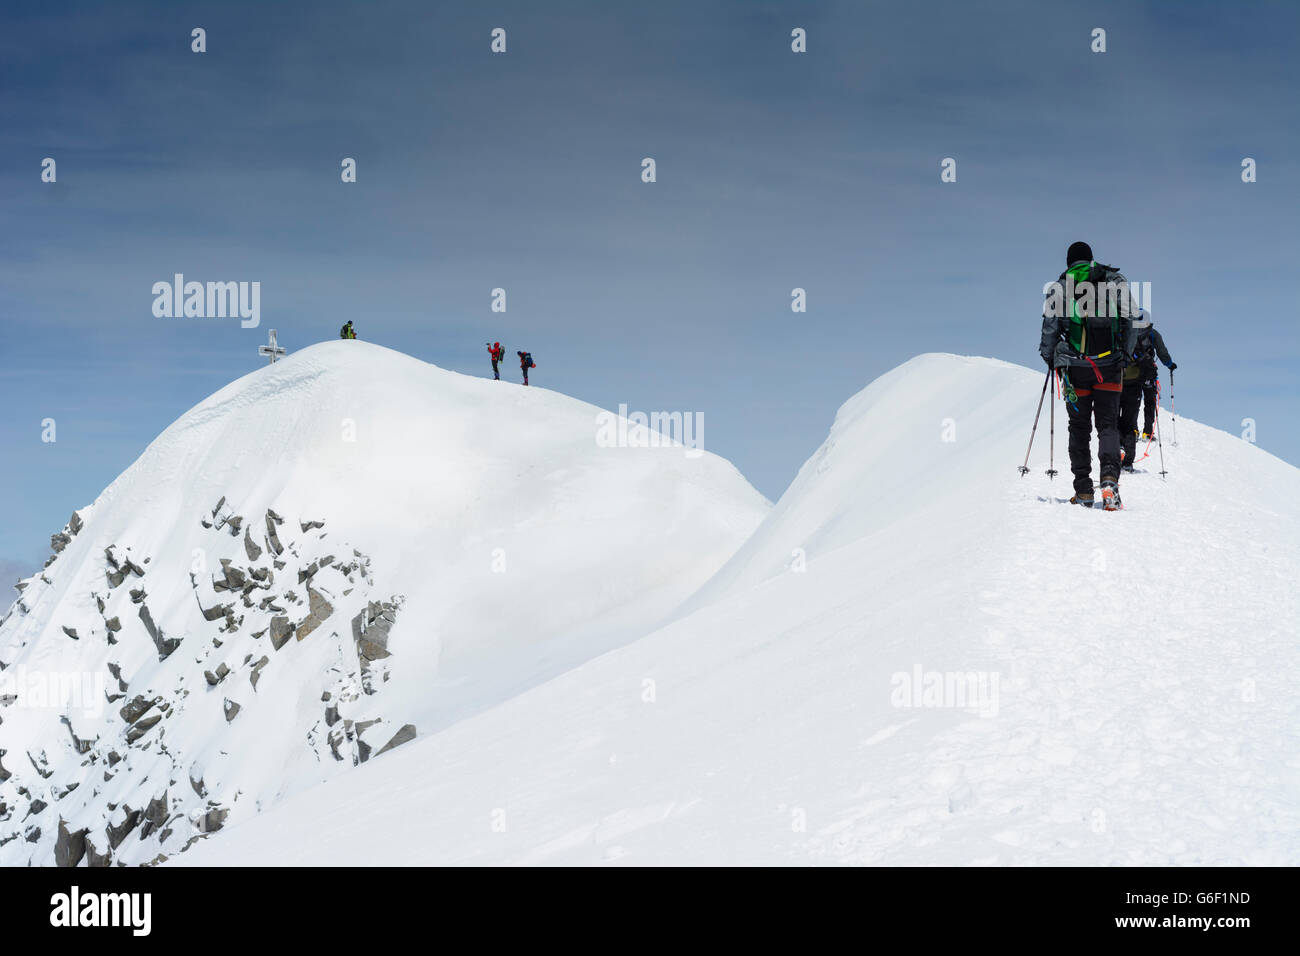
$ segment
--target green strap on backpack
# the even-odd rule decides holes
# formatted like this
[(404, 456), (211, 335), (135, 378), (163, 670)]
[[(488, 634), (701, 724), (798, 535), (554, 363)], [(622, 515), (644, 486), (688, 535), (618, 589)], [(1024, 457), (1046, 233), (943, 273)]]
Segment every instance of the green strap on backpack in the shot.
[[(1094, 343), (1098, 330), (1109, 324), (1110, 343), (1094, 357), (1104, 356), (1117, 347), (1119, 336), (1118, 314), (1116, 309), (1108, 309), (1109, 316), (1084, 317), (1080, 313), (1077, 293), (1069, 299), (1069, 305), (1067, 341), (1079, 356), (1088, 356), (1089, 328), (1092, 327)], [(1092, 284), (1093, 300), (1093, 310), (1097, 311), (1107, 304), (1102, 293), (1101, 279), (1105, 274), (1105, 268), (1094, 262), (1082, 262), (1070, 267), (1061, 275), (1062, 282), (1068, 277), (1073, 279), (1076, 290), (1085, 283)]]

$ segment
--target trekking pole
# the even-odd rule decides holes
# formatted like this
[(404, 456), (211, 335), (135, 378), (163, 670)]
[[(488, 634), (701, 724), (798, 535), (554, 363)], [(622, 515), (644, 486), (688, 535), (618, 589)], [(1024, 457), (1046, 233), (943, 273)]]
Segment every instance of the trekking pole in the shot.
[(1045, 379), (1033, 425), (1033, 426), (1024, 464), (1019, 467), (1019, 471), (1023, 477), (1029, 470), (1027, 463), (1030, 455), (1035, 434), (1047, 388), (1053, 371), (1049, 368)]
[(1174, 371), (1170, 368), (1171, 394), (1171, 443), (1174, 447), (1178, 446), (1176, 435), (1176, 407), (1174, 399)]
[(1158, 449), (1160, 454), (1161, 469), (1159, 473), (1164, 481), (1167, 472), (1165, 469), (1158, 415), (1159, 401), (1158, 403), (1158, 395), (1154, 419)]
[(1049, 445), (1049, 468), (1045, 473), (1053, 480), (1058, 471), (1054, 469), (1054, 412), (1056, 395), (1054, 390), (1053, 402), (1049, 415), (1050, 422)]

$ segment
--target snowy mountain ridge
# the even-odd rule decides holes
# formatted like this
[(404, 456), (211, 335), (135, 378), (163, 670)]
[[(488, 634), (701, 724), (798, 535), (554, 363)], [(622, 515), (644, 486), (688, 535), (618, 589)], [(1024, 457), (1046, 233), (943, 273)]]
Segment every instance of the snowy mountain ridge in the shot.
[[(1017, 474), (1043, 373), (986, 359), (924, 354), (879, 379), (842, 408), (827, 440), (758, 529), (672, 623), (283, 804), (194, 848), (182, 864), (1087, 864), (1091, 865), (1294, 864), (1300, 860), (1300, 648), (1296, 643), (1300, 471), (1238, 438), (1185, 419), (1178, 420), (1179, 446), (1165, 442), (1166, 480), (1157, 475), (1156, 448), (1123, 483), (1126, 511), (1114, 514), (1068, 506), (1069, 481), (1045, 476), (1050, 450), (1041, 429), (1026, 478)], [(376, 794), (393, 797), (369, 815)]]
[(619, 863), (1293, 864), (1300, 859), (1300, 654), (1294, 624), (1300, 619), (1299, 470), (1235, 437), (1182, 418), (1161, 479), (1153, 450), (1122, 483), (1127, 510), (1114, 515), (1067, 505), (1068, 478), (1048, 479), (1049, 444), (1041, 426), (1026, 478), (1017, 474), (1043, 373), (988, 359), (923, 354), (878, 379), (842, 406), (826, 440), (770, 509), (725, 461), (672, 448), (600, 448), (592, 436), (598, 410), (552, 393), (453, 375), (373, 346), (319, 345), (232, 385), (181, 418), (95, 503), (55, 537), (59, 553), (0, 625), (0, 672), (106, 674), (106, 712), (96, 717), (0, 700), (0, 862), (240, 864)]
[(51, 539), (56, 553), (43, 571), (26, 580), (0, 630), (0, 817), (0, 863), (154, 863), (263, 808), (644, 632), (697, 587), (752, 530), (768, 506), (730, 465), (711, 455), (686, 457), (680, 448), (601, 449), (593, 439), (598, 409), (553, 393), (460, 376), (363, 342), (318, 345), (229, 385), (180, 418), (125, 473)]

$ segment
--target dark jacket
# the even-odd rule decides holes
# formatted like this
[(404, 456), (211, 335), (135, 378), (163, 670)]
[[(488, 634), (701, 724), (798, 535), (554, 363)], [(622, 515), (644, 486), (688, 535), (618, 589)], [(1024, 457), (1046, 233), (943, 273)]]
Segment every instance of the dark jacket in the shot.
[(1146, 329), (1139, 331), (1135, 352), (1141, 356), (1140, 361), (1147, 362), (1154, 366), (1156, 356), (1168, 368), (1173, 362), (1161, 335), (1154, 327), (1150, 326)]
[[(1066, 368), (1091, 367), (1093, 363), (1075, 351), (1068, 341), (1068, 309), (1053, 309), (1053, 295), (1049, 292), (1045, 302), (1040, 342), (1040, 355), (1050, 368)], [(1118, 334), (1121, 346), (1103, 359), (1093, 359), (1100, 368), (1126, 364), (1136, 345), (1136, 331), (1132, 326), (1132, 306), (1122, 298), (1118, 305)], [(1098, 263), (1101, 271), (1097, 282), (1124, 285), (1128, 281), (1118, 269)], [(1065, 273), (1056, 281), (1064, 283)], [(1061, 311), (1062, 315), (1053, 315), (1053, 311)], [(1071, 268), (1080, 263), (1070, 263)]]

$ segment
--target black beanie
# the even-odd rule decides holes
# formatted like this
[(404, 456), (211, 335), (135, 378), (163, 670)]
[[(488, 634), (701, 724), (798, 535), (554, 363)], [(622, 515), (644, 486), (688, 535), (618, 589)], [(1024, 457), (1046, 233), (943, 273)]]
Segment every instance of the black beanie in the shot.
[(1092, 261), (1093, 255), (1091, 248), (1086, 242), (1076, 241), (1070, 245), (1067, 251), (1067, 267), (1075, 262), (1082, 261)]

